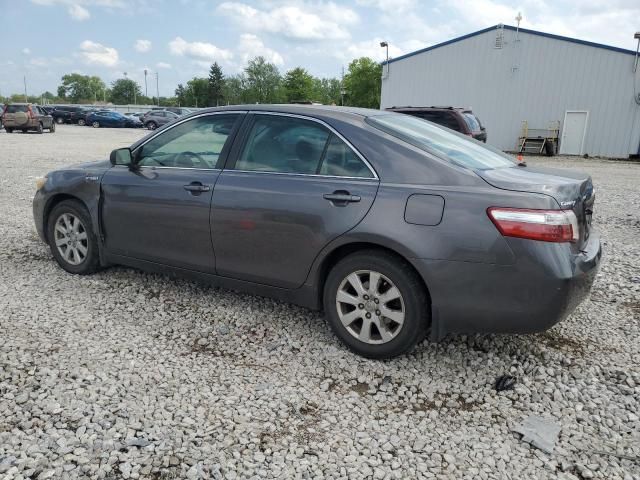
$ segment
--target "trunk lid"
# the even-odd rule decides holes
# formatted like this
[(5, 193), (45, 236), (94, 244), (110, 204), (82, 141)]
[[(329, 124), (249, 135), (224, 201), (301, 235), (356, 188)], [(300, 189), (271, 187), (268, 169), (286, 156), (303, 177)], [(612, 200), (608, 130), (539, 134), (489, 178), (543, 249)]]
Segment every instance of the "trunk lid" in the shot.
[(544, 194), (551, 196), (557, 201), (561, 209), (573, 211), (578, 219), (579, 233), (578, 247), (584, 245), (588, 239), (590, 231), (595, 195), (591, 177), (585, 173), (568, 170), (529, 166), (523, 167), (501, 168), (475, 171), (481, 178), (494, 187), (506, 190)]

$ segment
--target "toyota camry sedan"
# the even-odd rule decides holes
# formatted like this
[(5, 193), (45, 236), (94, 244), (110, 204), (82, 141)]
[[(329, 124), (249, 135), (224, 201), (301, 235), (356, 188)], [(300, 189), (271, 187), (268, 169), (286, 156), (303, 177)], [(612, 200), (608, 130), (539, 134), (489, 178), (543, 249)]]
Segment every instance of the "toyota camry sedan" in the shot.
[(280, 299), (323, 311), (334, 333), (353, 351), (370, 358), (386, 358), (405, 353), (427, 336), (436, 341), (449, 333), (495, 332), (524, 333), (546, 330), (568, 315), (590, 290), (601, 256), (600, 238), (591, 226), (595, 195), (590, 176), (581, 173), (527, 166), (492, 148), (427, 121), (398, 113), (353, 108), (298, 105), (251, 105), (200, 110), (152, 132), (128, 148), (115, 149), (108, 160), (82, 164), (51, 172), (38, 181), (33, 209), (37, 231), (62, 269), (75, 274), (89, 274), (115, 263), (155, 272), (178, 273), (225, 287)]

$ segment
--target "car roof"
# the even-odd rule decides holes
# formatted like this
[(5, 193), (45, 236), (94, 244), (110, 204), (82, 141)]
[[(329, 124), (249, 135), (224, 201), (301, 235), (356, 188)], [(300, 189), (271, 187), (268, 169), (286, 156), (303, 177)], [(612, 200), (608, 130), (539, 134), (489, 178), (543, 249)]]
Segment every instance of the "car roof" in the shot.
[(221, 111), (238, 110), (244, 111), (261, 112), (287, 113), (307, 116), (315, 118), (328, 118), (348, 120), (362, 120), (368, 117), (382, 115), (393, 114), (393, 112), (358, 107), (342, 106), (319, 105), (297, 104), (249, 104), (247, 105), (234, 105), (202, 109), (195, 112), (191, 115), (197, 115), (209, 112)]

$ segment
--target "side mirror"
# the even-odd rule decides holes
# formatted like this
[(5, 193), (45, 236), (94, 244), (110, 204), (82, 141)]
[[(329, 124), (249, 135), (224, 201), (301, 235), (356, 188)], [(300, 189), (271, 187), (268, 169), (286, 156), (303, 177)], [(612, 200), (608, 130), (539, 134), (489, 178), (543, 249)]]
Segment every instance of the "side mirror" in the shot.
[(110, 163), (115, 166), (118, 165), (122, 165), (131, 167), (133, 163), (132, 154), (130, 148), (121, 148), (112, 151), (110, 155)]

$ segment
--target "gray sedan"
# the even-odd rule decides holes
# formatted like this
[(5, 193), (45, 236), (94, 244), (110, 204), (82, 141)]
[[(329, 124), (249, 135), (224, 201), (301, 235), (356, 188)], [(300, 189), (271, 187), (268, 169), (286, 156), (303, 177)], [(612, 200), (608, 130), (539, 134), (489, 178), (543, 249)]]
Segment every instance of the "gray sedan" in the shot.
[(49, 173), (39, 184), (33, 203), (36, 228), (61, 267), (71, 273), (88, 274), (115, 263), (152, 271), (181, 274), (218, 285), (282, 299), (315, 309), (323, 309), (334, 332), (354, 352), (372, 358), (387, 358), (406, 352), (428, 335), (436, 341), (448, 333), (493, 332), (525, 333), (546, 330), (571, 312), (591, 288), (601, 256), (600, 237), (590, 228), (595, 196), (590, 176), (575, 172), (528, 167), (487, 146), (421, 119), (391, 112), (340, 107), (251, 105), (208, 109), (191, 114), (148, 135), (130, 147), (114, 150), (109, 160), (83, 164)]

